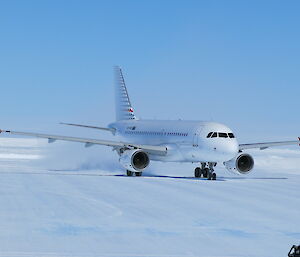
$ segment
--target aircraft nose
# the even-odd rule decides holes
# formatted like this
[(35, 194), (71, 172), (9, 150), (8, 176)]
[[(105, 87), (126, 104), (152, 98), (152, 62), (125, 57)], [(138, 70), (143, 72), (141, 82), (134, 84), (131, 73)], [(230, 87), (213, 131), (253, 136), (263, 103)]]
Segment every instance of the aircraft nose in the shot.
[(224, 149), (224, 157), (225, 157), (229, 160), (233, 159), (238, 153), (239, 149), (239, 146), (236, 140), (232, 140), (226, 144), (226, 149)]
[(227, 161), (232, 159), (238, 154), (239, 148), (239, 146), (236, 140), (229, 140), (231, 141), (224, 142), (224, 141), (217, 146), (216, 145), (215, 149), (218, 153), (222, 155), (222, 159), (223, 157), (224, 161)]

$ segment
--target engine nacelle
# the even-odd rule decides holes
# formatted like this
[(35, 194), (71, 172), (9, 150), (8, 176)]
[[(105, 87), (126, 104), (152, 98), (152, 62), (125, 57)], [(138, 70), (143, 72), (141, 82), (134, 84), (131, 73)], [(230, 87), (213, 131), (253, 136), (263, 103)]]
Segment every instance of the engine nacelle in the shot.
[(250, 172), (253, 169), (254, 165), (254, 160), (251, 155), (242, 153), (236, 157), (230, 160), (231, 161), (224, 162), (224, 164), (227, 170), (228, 170), (231, 172), (238, 174), (246, 174)]
[(150, 161), (149, 157), (147, 153), (141, 150), (127, 150), (121, 155), (119, 161), (124, 168), (133, 172), (140, 172), (142, 171), (149, 165)]

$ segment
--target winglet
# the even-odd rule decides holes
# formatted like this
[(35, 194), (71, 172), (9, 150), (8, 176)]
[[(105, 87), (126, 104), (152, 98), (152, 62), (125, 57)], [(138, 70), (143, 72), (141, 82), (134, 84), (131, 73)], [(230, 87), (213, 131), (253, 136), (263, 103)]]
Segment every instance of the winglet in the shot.
[(56, 140), (57, 139), (49, 138), (48, 139), (48, 143), (54, 143)]
[(0, 128), (0, 133), (10, 133), (10, 131), (8, 130), (1, 130)]

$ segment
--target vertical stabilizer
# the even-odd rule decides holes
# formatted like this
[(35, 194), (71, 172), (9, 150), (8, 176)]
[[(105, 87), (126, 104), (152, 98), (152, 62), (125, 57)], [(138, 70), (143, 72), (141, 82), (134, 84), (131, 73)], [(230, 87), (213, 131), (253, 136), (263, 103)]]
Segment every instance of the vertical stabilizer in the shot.
[(116, 100), (115, 98), (116, 104), (116, 119), (117, 121), (122, 120), (132, 120), (136, 119), (128, 94), (121, 68), (117, 66), (115, 68), (115, 90)]

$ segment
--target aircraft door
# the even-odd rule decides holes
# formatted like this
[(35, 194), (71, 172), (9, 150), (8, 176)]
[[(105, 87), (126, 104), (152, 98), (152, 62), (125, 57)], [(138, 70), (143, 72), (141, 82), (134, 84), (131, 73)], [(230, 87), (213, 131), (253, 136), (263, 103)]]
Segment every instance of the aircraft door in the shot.
[(199, 138), (198, 140), (199, 134), (198, 133), (194, 133), (193, 142), (193, 147), (197, 147), (198, 146), (198, 142)]
[(193, 137), (193, 147), (198, 147), (199, 145), (199, 139), (200, 133), (202, 129), (202, 127), (201, 127), (196, 130), (195, 131)]

